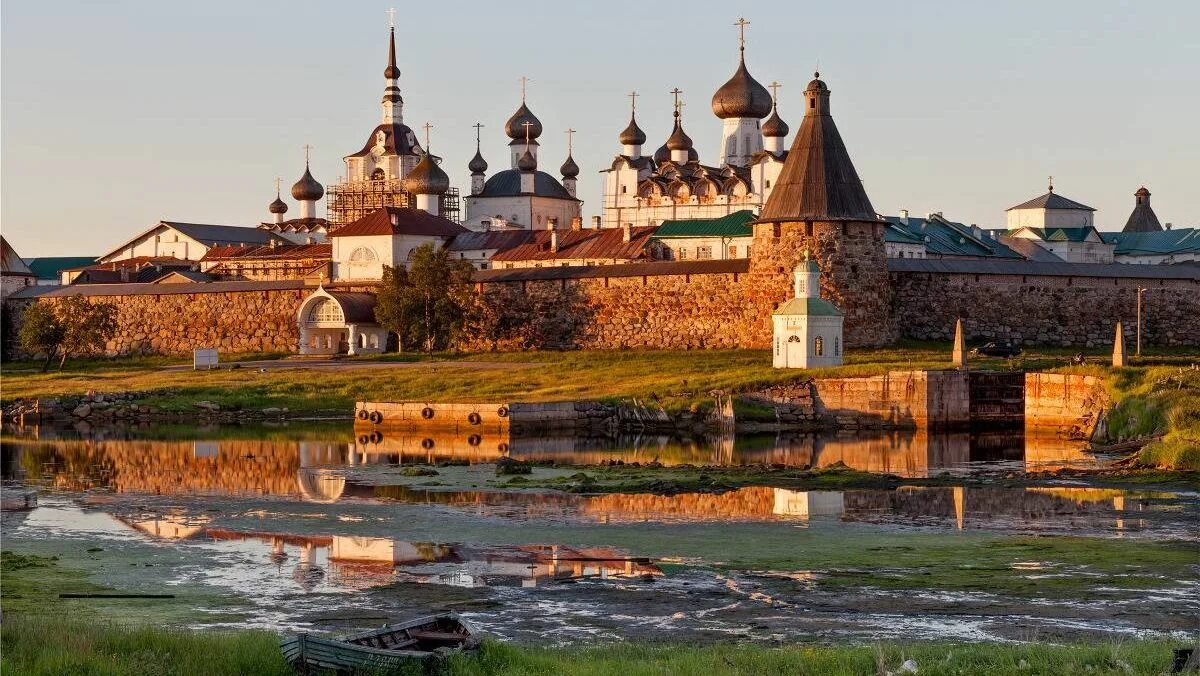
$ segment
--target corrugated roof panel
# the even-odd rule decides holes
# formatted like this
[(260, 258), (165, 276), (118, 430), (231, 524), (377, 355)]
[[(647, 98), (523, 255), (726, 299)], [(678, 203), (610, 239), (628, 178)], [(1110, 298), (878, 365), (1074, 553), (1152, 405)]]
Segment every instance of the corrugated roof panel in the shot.
[(756, 218), (751, 210), (741, 210), (719, 218), (703, 219), (664, 220), (653, 235), (659, 239), (689, 237), (739, 237), (752, 236), (753, 232), (750, 223)]

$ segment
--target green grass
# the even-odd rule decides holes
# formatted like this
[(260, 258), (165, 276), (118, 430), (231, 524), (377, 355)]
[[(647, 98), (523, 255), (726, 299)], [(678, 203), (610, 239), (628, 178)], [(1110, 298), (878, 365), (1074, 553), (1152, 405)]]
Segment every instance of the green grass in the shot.
[[(188, 370), (165, 371), (161, 367), (180, 360), (160, 357), (71, 362), (67, 371), (43, 374), (14, 368), (31, 364), (6, 364), (1, 401), (101, 391), (145, 392), (143, 403), (177, 411), (192, 411), (195, 400), (210, 400), (228, 408), (288, 407), (293, 411), (349, 411), (354, 400), (531, 401), (642, 399), (657, 399), (669, 410), (683, 410), (708, 399), (707, 392), (713, 389), (739, 391), (786, 381), (799, 377), (850, 377), (876, 375), (892, 370), (949, 368), (950, 346), (924, 342), (903, 342), (893, 347), (847, 351), (845, 366), (798, 372), (772, 369), (767, 350), (702, 351), (615, 351), (533, 352), (457, 355), (387, 355), (381, 358), (347, 360), (346, 367), (333, 371), (298, 366), (261, 372), (252, 368), (196, 372)], [(1052, 348), (1031, 350), (1017, 362), (985, 358), (971, 362), (978, 368), (1050, 368), (1066, 364), (1073, 351)], [(1147, 363), (1188, 363), (1187, 355), (1170, 350), (1145, 358)], [(353, 367), (373, 361), (417, 362), (400, 370)], [(482, 363), (467, 368), (445, 365), (447, 360)]]
[[(758, 674), (871, 675), (898, 669), (908, 658), (916, 661), (920, 675), (965, 674), (1158, 674), (1170, 668), (1172, 649), (1184, 644), (1161, 640), (1138, 640), (1071, 645), (978, 643), (974, 644), (917, 643), (844, 646), (816, 645), (775, 646), (734, 642), (704, 646), (647, 642), (613, 642), (582, 648), (545, 648), (525, 647), (488, 640), (476, 656), (454, 656), (438, 669), (407, 668), (394, 673), (436, 673), (466, 676), (523, 676), (569, 674), (577, 676), (602, 676)], [(62, 618), (6, 618), (0, 633), (4, 653), (0, 664), (5, 675), (132, 675), (283, 676), (296, 673), (281, 659), (276, 634), (260, 631), (203, 632), (112, 624), (100, 625)]]

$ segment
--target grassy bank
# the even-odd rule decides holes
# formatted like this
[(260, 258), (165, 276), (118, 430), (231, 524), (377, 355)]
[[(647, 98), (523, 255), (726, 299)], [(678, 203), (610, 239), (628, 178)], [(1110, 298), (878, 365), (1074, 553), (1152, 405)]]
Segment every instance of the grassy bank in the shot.
[(1140, 449), (1134, 461), (1136, 466), (1173, 470), (1200, 470), (1200, 370), (1187, 367), (1156, 366), (1144, 368), (1108, 369), (1105, 375), (1113, 400), (1117, 402), (1110, 414), (1108, 422), (1109, 441), (1119, 442), (1132, 439), (1147, 438), (1153, 439)]
[[(772, 369), (768, 351), (735, 350), (731, 351), (595, 351), (416, 356), (392, 354), (376, 360), (350, 359), (337, 369), (318, 369), (297, 363), (295, 367), (272, 369), (242, 368), (200, 372), (167, 369), (170, 359), (155, 358), (78, 361), (67, 371), (41, 374), (27, 364), (5, 364), (2, 401), (99, 391), (148, 392), (143, 402), (169, 410), (190, 411), (194, 401), (209, 400), (228, 408), (288, 407), (293, 411), (349, 411), (355, 399), (466, 401), (544, 401), (582, 399), (657, 399), (669, 409), (682, 409), (706, 398), (711, 389), (741, 390), (797, 378), (798, 372)], [(950, 350), (948, 344), (907, 342), (893, 347), (847, 351), (844, 367), (804, 371), (806, 377), (863, 376), (881, 374), (892, 370), (949, 368)], [(983, 358), (973, 361), (975, 367), (1000, 369), (1017, 368), (1041, 369), (1064, 366), (1075, 352), (1061, 349), (1032, 349), (1017, 361)], [(1184, 364), (1195, 358), (1174, 349), (1146, 357), (1143, 363)]]
[[(581, 676), (635, 676), (655, 674), (783, 674), (870, 675), (897, 670), (906, 659), (915, 661), (921, 674), (1154, 674), (1167, 672), (1176, 642), (1137, 640), (1084, 645), (1006, 644), (882, 644), (867, 646), (790, 645), (781, 647), (734, 643), (712, 646), (615, 643), (586, 648), (528, 648), (488, 641), (476, 657), (455, 656), (434, 673), (463, 676), (569, 674)], [(36, 619), (6, 617), (1, 632), (3, 651), (0, 666), (5, 674), (49, 675), (54, 674), (124, 675), (129, 674), (233, 676), (282, 676), (295, 673), (281, 659), (275, 634), (260, 631), (202, 632), (105, 624), (99, 625), (60, 618)], [(428, 673), (420, 668), (397, 673)]]

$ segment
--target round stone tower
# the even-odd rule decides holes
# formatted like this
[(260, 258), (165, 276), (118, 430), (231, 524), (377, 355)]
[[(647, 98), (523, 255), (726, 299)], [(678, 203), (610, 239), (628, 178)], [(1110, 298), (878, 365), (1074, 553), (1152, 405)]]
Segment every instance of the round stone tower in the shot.
[(805, 90), (806, 103), (805, 114), (779, 177), (755, 224), (750, 270), (749, 299), (762, 321), (754, 326), (755, 343), (769, 344), (771, 332), (770, 314), (778, 304), (788, 299), (792, 288), (792, 271), (807, 253), (821, 268), (821, 296), (845, 311), (844, 335), (846, 346), (873, 346), (891, 343), (895, 339), (890, 310), (891, 291), (883, 236), (885, 225), (873, 209), (830, 114), (830, 90), (817, 74)]

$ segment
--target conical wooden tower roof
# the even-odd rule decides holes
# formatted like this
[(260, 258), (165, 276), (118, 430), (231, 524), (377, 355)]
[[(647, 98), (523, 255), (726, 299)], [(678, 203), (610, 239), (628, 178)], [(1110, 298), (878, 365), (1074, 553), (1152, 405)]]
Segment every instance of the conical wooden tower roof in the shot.
[(829, 111), (829, 90), (818, 74), (805, 90), (807, 103), (806, 112), (780, 175), (759, 217), (758, 222), (787, 221), (876, 221), (878, 217), (869, 200)]

